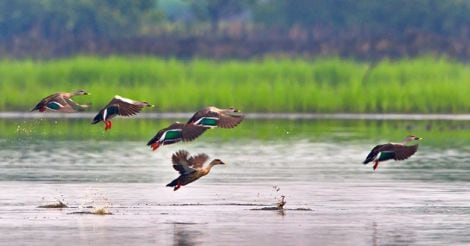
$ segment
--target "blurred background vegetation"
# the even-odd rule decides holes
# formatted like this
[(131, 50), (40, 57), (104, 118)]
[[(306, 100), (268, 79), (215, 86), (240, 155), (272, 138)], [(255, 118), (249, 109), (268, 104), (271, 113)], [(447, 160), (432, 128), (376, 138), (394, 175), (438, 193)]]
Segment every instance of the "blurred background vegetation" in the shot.
[(152, 57), (124, 57), (120, 56), (96, 57), (86, 56), (43, 61), (22, 60), (18, 61), (6, 60), (0, 63), (0, 90), (3, 94), (0, 98), (0, 108), (17, 111), (30, 111), (41, 98), (53, 92), (83, 88), (91, 92), (90, 96), (78, 97), (74, 100), (83, 103), (92, 103), (93, 110), (97, 110), (108, 102), (114, 94), (151, 102), (156, 105), (156, 110), (166, 112), (182, 111), (191, 112), (209, 105), (220, 105), (226, 107), (233, 105), (247, 112), (340, 112), (363, 113), (372, 112), (383, 113), (392, 112), (415, 113), (465, 113), (469, 104), (470, 85), (469, 87), (470, 71), (467, 66), (450, 60), (427, 57), (395, 61), (383, 60), (375, 64), (372, 70), (370, 64), (342, 58), (324, 58), (315, 60), (295, 59), (217, 60), (196, 58), (191, 60), (163, 59)]
[(87, 53), (96, 54), (148, 54), (185, 58), (197, 56), (224, 58), (248, 58), (270, 54), (299, 55), (303, 56), (332, 55), (345, 56), (365, 59), (396, 58), (432, 53), (443, 54), (465, 60), (470, 56), (470, 1), (466, 0), (323, 0), (135, 0), (0, 0), (0, 51), (3, 56), (45, 58)]
[(0, 111), (29, 110), (40, 99), (56, 91), (68, 91), (80, 88), (89, 90), (93, 96), (76, 100), (92, 102), (95, 110), (116, 94), (155, 103), (159, 111), (190, 111), (211, 104), (222, 107), (237, 106), (247, 111), (270, 112), (372, 112), (465, 113), (470, 103), (470, 72), (467, 62), (470, 57), (470, 0), (463, 0), (259, 0), (0, 0)]

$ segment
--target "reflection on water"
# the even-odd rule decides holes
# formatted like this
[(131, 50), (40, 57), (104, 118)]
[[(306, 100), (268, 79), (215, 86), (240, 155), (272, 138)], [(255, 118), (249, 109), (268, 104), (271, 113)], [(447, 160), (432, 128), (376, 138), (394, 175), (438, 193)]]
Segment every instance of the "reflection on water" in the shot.
[[(447, 147), (457, 148), (470, 146), (470, 125), (465, 121), (418, 121), (414, 120), (410, 121), (393, 120), (387, 121), (380, 120), (374, 121), (352, 120), (260, 120), (256, 121), (247, 119), (240, 125), (232, 129), (217, 129), (205, 132), (199, 139), (206, 141), (225, 143), (234, 139), (283, 141), (299, 139), (325, 142), (348, 143), (359, 141), (379, 142), (386, 141), (401, 141), (405, 135), (412, 134), (425, 137), (426, 145), (440, 148)], [(155, 120), (119, 118), (113, 126), (113, 130), (105, 132), (102, 127), (91, 125), (88, 119), (0, 119), (0, 141), (12, 145), (26, 145), (32, 142), (44, 140), (94, 140), (99, 142), (112, 140), (117, 141), (129, 140), (141, 142), (145, 144), (156, 132), (175, 120)], [(177, 120), (184, 121), (185, 117)]]
[(183, 143), (160, 149), (153, 153), (140, 142), (57, 141), (48, 141), (44, 140), (20, 146), (4, 146), (0, 151), (0, 181), (84, 182), (168, 182), (177, 174), (171, 167), (170, 155), (179, 149), (187, 149), (192, 153), (206, 153), (212, 158), (220, 158), (230, 164), (213, 170), (211, 175), (196, 182), (234, 182), (257, 183), (264, 181), (274, 182), (279, 181), (342, 180), (384, 179), (417, 180), (435, 182), (447, 182), (470, 181), (469, 170), (470, 152), (460, 149), (440, 149), (426, 146), (426, 141), (421, 141), (418, 153), (402, 163), (390, 161), (381, 164), (378, 170), (374, 173), (371, 166), (361, 164), (373, 144), (355, 140), (351, 143), (342, 144), (323, 142), (313, 142), (309, 140), (298, 140), (285, 142), (273, 141), (232, 141), (220, 149), (220, 142), (211, 142), (199, 141), (191, 143)]
[[(424, 138), (416, 155), (404, 162), (384, 162), (376, 172), (361, 163), (372, 146), (387, 140), (399, 140), (408, 133), (407, 122), (378, 123), (338, 122), (331, 121), (319, 126), (314, 122), (274, 124), (270, 122), (247, 123), (234, 130), (213, 129), (197, 141), (162, 147), (156, 152), (150, 151), (145, 144), (146, 123), (131, 137), (119, 136), (119, 132), (97, 137), (68, 138), (65, 128), (60, 127), (55, 138), (21, 132), (19, 137), (3, 137), (0, 141), (0, 230), (5, 243), (13, 241), (31, 245), (50, 243), (109, 245), (113, 244), (194, 245), (221, 244), (242, 245), (246, 244), (279, 245), (353, 245), (470, 244), (470, 194), (467, 183), (470, 179), (470, 137), (457, 131), (442, 131), (443, 137), (434, 131), (442, 123), (418, 123), (413, 132)], [(171, 154), (180, 149), (186, 149), (192, 153), (207, 153), (210, 157), (223, 159), (227, 164), (211, 171), (211, 174), (175, 192), (164, 186), (178, 174), (171, 166)], [(59, 209), (37, 207), (58, 199), (69, 206)], [(112, 215), (99, 217), (89, 212), (96, 208), (106, 208)], [(278, 210), (277, 205), (283, 195), (287, 200), (283, 210)], [(455, 138), (459, 144), (447, 144), (446, 138)]]
[(200, 229), (201, 225), (196, 224), (178, 223), (174, 223), (173, 228), (174, 229), (173, 234), (174, 238), (173, 239), (173, 245), (202, 245), (203, 243), (201, 239), (205, 237), (207, 237), (204, 232)]

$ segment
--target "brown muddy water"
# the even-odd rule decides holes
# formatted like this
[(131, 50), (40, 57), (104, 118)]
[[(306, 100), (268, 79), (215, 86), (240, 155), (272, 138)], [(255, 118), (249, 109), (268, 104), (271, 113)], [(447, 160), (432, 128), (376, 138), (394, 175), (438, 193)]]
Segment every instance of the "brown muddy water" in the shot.
[[(352, 133), (338, 142), (328, 136), (321, 138), (303, 138), (301, 133), (298, 138), (286, 140), (246, 138), (233, 140), (214, 141), (207, 137), (194, 142), (162, 147), (156, 152), (151, 152), (142, 141), (51, 140), (19, 141), (0, 138), (0, 244), (7, 245), (433, 245), (470, 245), (470, 199), (469, 174), (470, 152), (468, 146), (438, 146), (422, 142), (418, 153), (407, 161), (383, 163), (374, 173), (371, 167), (360, 164), (376, 141), (369, 141), (363, 137), (356, 139)], [(216, 166), (209, 175), (175, 192), (164, 185), (178, 175), (171, 167), (170, 154), (183, 148), (193, 153), (205, 152), (212, 158), (221, 158), (227, 165)], [(58, 199), (66, 204), (66, 208), (44, 208), (39, 206), (57, 203)], [(274, 209), (282, 195), (287, 203), (282, 211)], [(347, 130), (354, 131), (354, 125)]]

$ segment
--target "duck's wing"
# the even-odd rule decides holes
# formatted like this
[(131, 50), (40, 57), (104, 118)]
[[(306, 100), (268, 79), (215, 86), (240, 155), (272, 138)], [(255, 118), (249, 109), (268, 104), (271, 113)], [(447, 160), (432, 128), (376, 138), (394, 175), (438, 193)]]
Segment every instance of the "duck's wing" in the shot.
[[(161, 140), (164, 134), (168, 131), (173, 130), (176, 132), (180, 131), (184, 124), (177, 122), (175, 122), (169, 126), (158, 131), (154, 137), (148, 141), (147, 145), (149, 145), (149, 146)], [(176, 142), (181, 140), (181, 134), (176, 134), (171, 138)]]
[(37, 104), (31, 111), (37, 110), (41, 110), (39, 109), (46, 107), (48, 103), (52, 101), (56, 98), (60, 96), (60, 93), (54, 93), (44, 98), (40, 101)]
[(238, 125), (244, 119), (244, 115), (240, 112), (237, 109), (233, 108), (222, 109), (214, 107), (208, 107), (209, 111), (208, 115), (209, 117), (214, 116), (219, 118), (218, 124), (217, 125), (222, 128), (232, 128)]
[(199, 168), (203, 167), (203, 164), (208, 160), (209, 156), (206, 154), (202, 153), (195, 156), (191, 156), (188, 161), (191, 166), (195, 168)]
[(242, 122), (244, 118), (244, 115), (239, 113), (229, 113), (231, 114), (225, 113), (220, 113), (219, 115), (219, 119), (218, 126), (222, 128), (232, 128), (236, 126)]
[(183, 124), (179, 123), (178, 128), (179, 126), (182, 130), (182, 140), (185, 141), (191, 141), (195, 139), (205, 132), (208, 129), (206, 128), (201, 126), (190, 124)]
[(43, 99), (34, 107), (32, 111), (37, 110), (43, 110), (47, 109), (49, 110), (62, 112), (69, 113), (80, 111), (84, 111), (82, 110), (88, 106), (83, 106), (78, 104), (65, 95), (68, 93), (61, 92), (50, 95)]
[(244, 119), (244, 115), (232, 108), (228, 109), (222, 109), (215, 107), (211, 106), (201, 110), (197, 112), (189, 119), (187, 123), (190, 124), (197, 122), (203, 118), (211, 118), (215, 119), (218, 127), (225, 128), (232, 128), (238, 125)]
[(417, 152), (418, 146), (418, 144), (409, 146), (395, 144), (394, 146), (393, 144), (393, 151), (395, 154), (394, 159), (397, 160), (404, 160), (408, 158)]
[(210, 107), (206, 107), (206, 108), (200, 110), (193, 114), (193, 115), (187, 122), (187, 124), (191, 124), (197, 121), (203, 117), (204, 117), (209, 113), (211, 112)]
[(63, 98), (65, 103), (66, 103), (68, 108), (69, 106), (74, 112), (77, 111), (83, 111), (91, 106), (89, 105), (91, 104), (86, 104), (82, 105), (77, 103), (70, 98)]
[(374, 160), (380, 152), (390, 150), (388, 151), (393, 150), (393, 145), (391, 144), (383, 144), (379, 145), (376, 145), (370, 152), (367, 156), (363, 163), (364, 164), (366, 164)]
[(144, 102), (137, 101), (119, 96), (116, 95), (108, 104), (105, 108), (101, 109), (103, 110), (107, 109), (110, 111), (115, 112), (120, 115), (123, 116), (131, 116), (136, 114), (140, 112), (142, 108), (153, 106), (149, 104)]
[(151, 145), (156, 142), (159, 141), (166, 132), (172, 130), (181, 132), (181, 134), (177, 134), (171, 138), (175, 141), (173, 142), (184, 141), (191, 141), (195, 139), (201, 135), (207, 129), (205, 128), (200, 126), (184, 124), (182, 123), (176, 122), (167, 127), (162, 129), (158, 131), (154, 137), (147, 143), (147, 145)]
[(172, 157), (173, 168), (178, 171), (182, 175), (191, 173), (195, 171), (196, 170), (190, 167), (190, 163), (188, 159), (189, 158), (189, 154), (187, 151), (183, 150), (179, 150), (179, 151), (173, 154)]

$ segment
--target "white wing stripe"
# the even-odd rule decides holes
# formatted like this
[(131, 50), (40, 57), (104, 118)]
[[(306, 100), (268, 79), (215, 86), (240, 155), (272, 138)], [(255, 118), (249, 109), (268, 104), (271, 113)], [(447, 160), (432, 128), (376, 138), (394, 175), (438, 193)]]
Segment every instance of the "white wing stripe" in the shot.
[(115, 98), (122, 101), (130, 104), (134, 104), (135, 102), (135, 101), (128, 98), (125, 98), (118, 95), (117, 95), (113, 98)]

